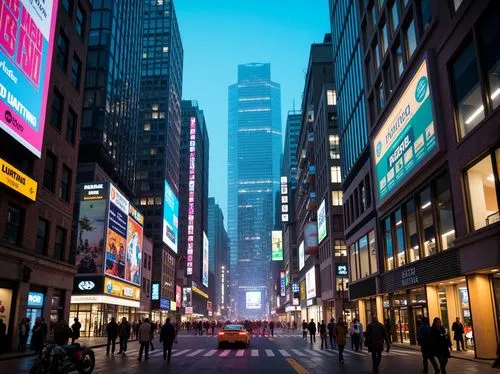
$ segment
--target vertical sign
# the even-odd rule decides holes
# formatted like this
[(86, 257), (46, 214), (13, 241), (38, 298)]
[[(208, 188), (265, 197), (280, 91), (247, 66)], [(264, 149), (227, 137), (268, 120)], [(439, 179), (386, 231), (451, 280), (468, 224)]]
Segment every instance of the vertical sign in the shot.
[(282, 176), (281, 179), (281, 210), (282, 222), (288, 222), (289, 220), (288, 198), (288, 181), (286, 176)]
[(282, 231), (272, 231), (272, 261), (282, 261), (283, 259), (283, 248), (282, 235)]
[(165, 179), (164, 183), (163, 220), (163, 242), (166, 244), (176, 253), (178, 252), (178, 225), (179, 203), (177, 198), (173, 191)]
[(0, 84), (0, 127), (35, 155), (40, 158), (42, 146), (53, 50), (58, 1), (52, 0), (37, 1), (1, 0), (0, 5), (0, 65), (2, 77)]
[(141, 266), (142, 260), (143, 238), (143, 232), (144, 216), (133, 206), (129, 203), (129, 212), (127, 234), (127, 248), (125, 272), (125, 280), (129, 281), (137, 285), (141, 285)]
[(304, 241), (302, 241), (299, 246), (298, 253), (299, 251), (299, 272), (305, 265), (305, 260), (304, 245)]
[(280, 284), (281, 288), (280, 291), (280, 295), (283, 297), (285, 297), (286, 286), (285, 285), (285, 272), (281, 271), (280, 274)]
[(189, 186), (188, 209), (188, 232), (187, 241), (188, 245), (187, 252), (187, 275), (193, 275), (193, 263), (194, 241), (195, 204), (195, 180), (196, 158), (196, 135), (197, 123), (195, 117), (190, 117), (190, 136), (189, 169)]
[(318, 237), (318, 242), (321, 243), (322, 241), (327, 235), (326, 213), (325, 200), (323, 200), (318, 209), (317, 214)]
[(205, 287), (208, 287), (209, 279), (209, 241), (207, 236), (205, 232), (203, 232), (203, 261), (202, 278), (202, 282)]
[(182, 291), (181, 286), (177, 285), (176, 286), (176, 293), (175, 297), (176, 301), (176, 307), (179, 308), (181, 307), (182, 303)]

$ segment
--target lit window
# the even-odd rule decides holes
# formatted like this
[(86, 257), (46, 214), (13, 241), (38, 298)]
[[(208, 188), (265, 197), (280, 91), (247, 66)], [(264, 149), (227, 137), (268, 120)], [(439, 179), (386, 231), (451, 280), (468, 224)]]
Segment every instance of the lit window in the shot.
[(141, 198), (140, 201), (140, 205), (143, 206), (147, 205), (147, 199), (145, 198)]
[(330, 135), (329, 137), (330, 155), (330, 159), (340, 159), (340, 155), (339, 136), (337, 135)]
[(438, 222), (441, 241), (441, 249), (445, 250), (454, 245), (455, 235), (454, 221), (453, 218), (454, 217), (452, 205), (450, 187), (449, 189), (448, 175), (445, 174), (436, 181), (436, 204), (438, 211), (438, 216), (439, 220)]
[(163, 50), (163, 53), (168, 53), (169, 49), (169, 47), (168, 46), (164, 46), (162, 50)]
[(423, 237), (424, 243), (424, 257), (426, 257), (435, 254), (437, 251), (436, 247), (435, 230), (435, 225), (433, 213), (433, 207), (431, 193), (430, 188), (426, 188), (420, 195), (420, 216), (422, 224), (421, 226), (423, 231), (424, 239)]
[(152, 156), (156, 155), (157, 153), (157, 152), (156, 148), (152, 148), (149, 150), (149, 154)]
[(391, 228), (391, 218), (389, 217), (385, 219), (384, 228), (385, 235), (386, 263), (386, 271), (392, 270), (394, 267), (394, 261), (393, 244)]
[(497, 5), (493, 9), (485, 11), (483, 16), (479, 23), (479, 34), (482, 67), (484, 71), (484, 75), (489, 77), (487, 79), (489, 84), (487, 89), (493, 109), (500, 105), (500, 55), (499, 51), (500, 39), (500, 19), (499, 15), (498, 2), (496, 2)]
[(342, 183), (341, 172), (340, 166), (331, 166), (331, 183)]
[(332, 205), (335, 206), (341, 206), (342, 204), (343, 195), (343, 191), (332, 191)]
[(158, 119), (158, 112), (153, 112), (152, 115), (152, 119)]
[(416, 48), (417, 44), (414, 22), (413, 20), (412, 20), (406, 29), (404, 33), (405, 43), (406, 44), (407, 58), (409, 60), (413, 54)]
[(158, 104), (154, 103), (156, 104), (152, 104), (152, 110), (154, 111), (158, 111), (158, 107), (159, 108)]
[(147, 59), (147, 53), (143, 53), (142, 57), (143, 59)]
[(334, 90), (327, 90), (327, 104), (330, 105), (336, 105), (336, 91)]
[(457, 11), (462, 3), (463, 3), (463, 0), (453, 0), (454, 10)]
[(144, 126), (144, 131), (145, 131), (147, 132), (151, 130), (151, 125), (149, 123), (145, 123)]
[(398, 11), (397, 2), (398, 1), (394, 0), (392, 5), (390, 7), (390, 11), (392, 27), (392, 31), (393, 35), (394, 33), (397, 28), (399, 24), (399, 16)]

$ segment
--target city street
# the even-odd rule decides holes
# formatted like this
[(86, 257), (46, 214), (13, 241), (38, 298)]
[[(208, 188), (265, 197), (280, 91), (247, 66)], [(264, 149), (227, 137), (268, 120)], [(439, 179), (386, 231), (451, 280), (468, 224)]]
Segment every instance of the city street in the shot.
[[(275, 337), (253, 337), (249, 349), (243, 349), (239, 347), (217, 350), (217, 337), (207, 336), (180, 335), (174, 347), (171, 364), (164, 363), (158, 337), (154, 340), (155, 350), (150, 353), (150, 360), (137, 362), (139, 347), (138, 342), (131, 342), (126, 356), (116, 356), (106, 357), (104, 347), (96, 348), (96, 367), (93, 373), (155, 373), (159, 372), (186, 373), (341, 373), (371, 373), (371, 358), (366, 349), (362, 352), (354, 352), (347, 348), (345, 352), (345, 364), (339, 367), (338, 354), (336, 350), (320, 350), (319, 339), (312, 346), (299, 335), (277, 332)], [(388, 354), (384, 353), (380, 369), (380, 373), (421, 373), (421, 357), (419, 352), (402, 348), (395, 348)], [(481, 374), (498, 373), (498, 370), (490, 368), (488, 363), (478, 363), (466, 360), (452, 359), (448, 366), (448, 373), (457, 372), (471, 374)], [(33, 357), (0, 362), (0, 374), (28, 373)]]

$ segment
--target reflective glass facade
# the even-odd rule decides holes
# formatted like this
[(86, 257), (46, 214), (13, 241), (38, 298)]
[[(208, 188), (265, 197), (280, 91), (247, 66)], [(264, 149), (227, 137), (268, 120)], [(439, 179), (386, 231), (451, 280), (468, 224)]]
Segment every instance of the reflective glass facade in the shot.
[(302, 116), (301, 111), (290, 111), (288, 114), (287, 119), (285, 137), (285, 143), (284, 147), (281, 174), (288, 177), (288, 181), (290, 188), (295, 189), (297, 184), (297, 149), (298, 139), (300, 135), (301, 121)]

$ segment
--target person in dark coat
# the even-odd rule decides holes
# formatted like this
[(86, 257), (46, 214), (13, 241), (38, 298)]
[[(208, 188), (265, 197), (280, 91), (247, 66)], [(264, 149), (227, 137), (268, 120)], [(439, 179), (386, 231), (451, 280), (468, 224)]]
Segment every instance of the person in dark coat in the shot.
[(327, 338), (328, 334), (327, 333), (327, 326), (324, 321), (323, 319), (322, 321), (319, 329), (321, 341), (321, 348), (322, 350), (324, 345), (325, 349), (328, 349)]
[(119, 326), (118, 333), (120, 345), (120, 349), (119, 354), (125, 354), (127, 350), (128, 346), (128, 341), (130, 337), (131, 333), (131, 326), (129, 322), (127, 321), (126, 317), (123, 317), (121, 322)]
[(43, 344), (43, 333), (40, 319), (38, 316), (35, 321), (35, 323), (32, 329), (31, 344), (31, 349), (37, 354), (42, 350)]
[(308, 325), (306, 321), (307, 320), (303, 320), (302, 324), (303, 338), (306, 339), (307, 339), (307, 331)]
[(429, 319), (426, 317), (422, 317), (421, 324), (417, 332), (417, 340), (421, 348), (422, 357), (423, 361), (423, 372), (426, 373), (428, 372), (428, 361), (430, 361), (433, 367), (435, 372), (439, 372), (439, 367), (432, 353), (431, 328), (429, 324)]
[(72, 344), (74, 344), (75, 340), (79, 339), (80, 337), (81, 324), (78, 319), (79, 318), (74, 318), (74, 323), (71, 327), (72, 331)]
[(172, 346), (176, 336), (176, 331), (174, 325), (170, 323), (170, 318), (167, 318), (165, 323), (162, 327), (160, 331), (160, 343), (163, 343), (163, 357), (165, 361), (166, 359), (169, 364), (171, 359)]
[(373, 314), (372, 318), (372, 322), (367, 326), (366, 333), (366, 339), (365, 341), (369, 351), (371, 352), (372, 357), (373, 371), (378, 374), (378, 368), (380, 364), (383, 349), (384, 341), (386, 342), (387, 348), (387, 352), (389, 352), (390, 346), (389, 338), (385, 326), (379, 322), (377, 316)]
[(308, 330), (310, 334), (310, 343), (312, 344), (314, 340), (315, 343), (315, 337), (317, 329), (316, 328), (316, 324), (314, 323), (314, 319), (311, 319), (310, 323), (308, 325)]
[(334, 348), (336, 345), (336, 338), (334, 332), (335, 325), (334, 318), (331, 318), (330, 321), (327, 326), (330, 342), (331, 347)]
[(433, 324), (431, 328), (431, 355), (437, 357), (439, 362), (440, 368), (442, 374), (446, 374), (446, 366), (450, 357), (451, 357), (450, 350), (452, 346), (451, 340), (443, 327), (440, 319), (436, 317), (433, 321)]
[(269, 328), (271, 333), (271, 336), (274, 336), (274, 323), (272, 320), (269, 324)]
[(0, 319), (0, 354), (3, 353), (4, 353), (5, 347), (6, 335), (7, 327), (5, 323), (4, 324), (3, 319)]
[(55, 323), (53, 328), (54, 334), (54, 340), (55, 344), (60, 345), (66, 345), (72, 334), (72, 330), (62, 317), (60, 317), (58, 322)]
[(452, 326), (452, 330), (454, 333), (454, 340), (456, 341), (457, 351), (461, 351), (459, 343), (461, 343), (462, 351), (466, 351), (465, 347), (464, 346), (464, 327), (462, 323), (460, 322), (460, 318), (457, 317), (455, 322), (454, 322)]
[(106, 351), (106, 355), (109, 356), (110, 352), (110, 344), (111, 346), (111, 353), (113, 356), (115, 352), (116, 340), (118, 336), (119, 327), (117, 323), (116, 322), (114, 317), (112, 317), (106, 328), (107, 332), (107, 340)]

